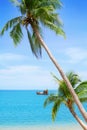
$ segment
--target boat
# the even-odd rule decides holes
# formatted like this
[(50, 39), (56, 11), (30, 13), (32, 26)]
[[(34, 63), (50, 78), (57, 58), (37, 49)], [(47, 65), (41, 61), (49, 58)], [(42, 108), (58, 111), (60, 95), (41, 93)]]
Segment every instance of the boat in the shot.
[(46, 90), (42, 91), (36, 92), (37, 95), (48, 95), (48, 90)]

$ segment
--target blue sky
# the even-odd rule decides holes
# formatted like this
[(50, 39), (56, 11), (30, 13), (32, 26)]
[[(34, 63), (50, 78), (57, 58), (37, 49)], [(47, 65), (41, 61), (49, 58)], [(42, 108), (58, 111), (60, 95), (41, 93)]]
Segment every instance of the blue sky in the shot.
[[(4, 36), (0, 38), (0, 89), (52, 89), (57, 89), (57, 85), (53, 79), (50, 73), (51, 72), (55, 73), (59, 78), (61, 78), (58, 72), (53, 64), (50, 60), (45, 51), (43, 49), (43, 54), (42, 59), (37, 60), (31, 51), (26, 34), (24, 31), (25, 34), (23, 39), (20, 44), (16, 47), (14, 45), (12, 40), (9, 35), (9, 32), (6, 32)], [(53, 32), (46, 28), (43, 28), (43, 32), (44, 40), (62, 68), (63, 68), (64, 72), (73, 71), (80, 75), (80, 76), (82, 80), (86, 80), (87, 78), (87, 14), (86, 16), (87, 10), (87, 1), (85, 0), (84, 1), (80, 0), (62, 0), (63, 6), (63, 7), (60, 12), (59, 10), (60, 17), (64, 24), (63, 28), (66, 34), (66, 39), (60, 36), (58, 36)], [(17, 8), (12, 5), (9, 0), (1, 0), (0, 3), (0, 31), (4, 25), (8, 20), (17, 16), (20, 15), (18, 10), (17, 9)]]

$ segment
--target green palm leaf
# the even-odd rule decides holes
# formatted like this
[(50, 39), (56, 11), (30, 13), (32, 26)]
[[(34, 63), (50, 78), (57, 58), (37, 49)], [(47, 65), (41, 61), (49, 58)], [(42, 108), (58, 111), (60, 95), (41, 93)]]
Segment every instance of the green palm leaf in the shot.
[(52, 110), (52, 117), (53, 121), (54, 121), (57, 113), (59, 109), (61, 104), (61, 100), (57, 100), (56, 102), (55, 100)]
[(52, 73), (51, 73), (54, 79), (59, 86), (58, 91), (58, 93), (61, 97), (62, 96), (70, 98), (71, 96), (69, 91), (64, 81), (62, 80), (60, 80), (56, 77), (58, 76), (56, 76)]
[(10, 28), (14, 27), (16, 24), (21, 23), (22, 23), (22, 16), (18, 16), (20, 17), (17, 17), (8, 21), (5, 25), (0, 33), (0, 35), (3, 35), (5, 31), (6, 31)]
[(17, 24), (13, 27), (13, 28), (10, 33), (10, 35), (12, 38), (16, 46), (19, 42), (20, 43), (21, 40), (23, 36), (23, 33), (22, 32), (20, 23), (19, 23)]
[(65, 34), (63, 30), (53, 23), (47, 20), (44, 20), (44, 24), (48, 27), (56, 32), (56, 34), (57, 34), (61, 35), (65, 37)]
[(27, 33), (30, 45), (32, 52), (37, 58), (40, 57), (42, 53), (41, 52), (41, 46), (35, 34), (34, 33), (32, 38), (31, 34), (27, 28)]
[(60, 85), (61, 84), (61, 80), (57, 79), (59, 78), (51, 72), (52, 77), (53, 77), (56, 82), (56, 83)]
[(57, 33), (55, 34), (63, 35), (65, 38), (65, 34), (61, 27), (62, 25), (62, 23), (59, 19), (57, 14), (52, 12), (54, 11), (52, 10), (54, 10), (52, 5), (50, 6), (46, 7), (48, 6), (42, 7), (42, 6), (34, 10), (33, 13), (36, 18), (38, 17), (42, 24), (55, 31)]
[(48, 6), (52, 5), (55, 9), (59, 8), (63, 5), (62, 4), (59, 0), (38, 0), (38, 3), (37, 0), (31, 0), (33, 1), (29, 0), (22, 0), (23, 3), (25, 3), (26, 7), (30, 9), (33, 9), (34, 6), (34, 10), (36, 8), (47, 6)]
[(77, 84), (81, 82), (80, 77), (76, 74), (74, 72), (70, 72), (66, 74), (73, 88), (75, 88)]
[(30, 33), (28, 29), (27, 30), (26, 28), (28, 37), (30, 44), (30, 46), (32, 51), (36, 56), (36, 53), (34, 51), (34, 45), (31, 34)]
[(86, 98), (87, 98), (87, 90), (83, 90), (81, 91), (77, 94), (79, 98), (79, 99)]
[(82, 91), (87, 90), (87, 81), (83, 81), (85, 82), (82, 82), (76, 87), (75, 92), (78, 93)]
[(24, 0), (20, 2), (17, 0), (9, 0), (17, 7), (18, 7), (22, 15), (26, 14), (26, 7), (23, 1), (24, 1)]
[(53, 103), (54, 104), (52, 110), (52, 117), (53, 121), (54, 121), (58, 110), (62, 102), (65, 104), (66, 104), (66, 102), (64, 98), (60, 96), (52, 94), (50, 95), (49, 95), (47, 99), (46, 99), (44, 103), (44, 107), (45, 107), (51, 103)]
[(42, 53), (41, 45), (40, 42), (36, 36), (35, 33), (33, 33), (32, 38), (35, 44), (36, 55), (37, 57), (41, 57)]
[(16, 6), (20, 6), (21, 5), (19, 1), (17, 0), (9, 0)]
[(87, 90), (83, 90), (77, 94), (79, 98), (82, 103), (87, 102)]
[(83, 98), (80, 98), (80, 100), (82, 103), (87, 102), (87, 97)]
[(45, 107), (49, 104), (52, 103), (58, 98), (57, 95), (52, 94), (49, 96), (48, 97), (45, 101), (44, 103), (44, 107)]
[(39, 5), (43, 7), (44, 6), (49, 6), (51, 5), (55, 8), (53, 9), (60, 8), (62, 7), (62, 3), (58, 0), (44, 0), (44, 2)]

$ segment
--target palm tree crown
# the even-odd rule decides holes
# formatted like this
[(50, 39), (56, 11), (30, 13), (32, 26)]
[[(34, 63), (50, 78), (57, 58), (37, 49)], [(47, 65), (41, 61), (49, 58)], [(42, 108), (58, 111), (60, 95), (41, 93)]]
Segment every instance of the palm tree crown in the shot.
[(23, 36), (22, 27), (23, 25), (26, 29), (28, 37), (32, 52), (34, 53), (36, 57), (38, 57), (42, 54), (40, 41), (37, 37), (34, 30), (36, 28), (41, 36), (42, 36), (41, 29), (41, 24), (42, 24), (55, 31), (56, 33), (64, 36), (64, 33), (62, 29), (62, 24), (59, 18), (58, 13), (56, 13), (56, 10), (61, 8), (62, 4), (61, 4), (60, 0), (29, 0), (11, 0), (17, 7), (21, 13), (21, 16), (14, 18), (7, 22), (5, 26), (3, 28), (1, 32), (1, 35), (3, 35), (6, 30), (11, 29), (10, 34), (10, 35), (13, 40), (16, 46), (20, 42)]
[[(56, 80), (59, 85), (58, 90), (58, 94), (54, 95), (56, 94), (53, 94), (49, 95), (47, 99), (45, 100), (44, 105), (45, 106), (46, 106), (50, 103), (53, 103), (54, 104), (52, 110), (52, 118), (54, 121), (58, 110), (59, 109), (61, 104), (64, 103), (70, 110), (70, 108), (74, 109), (73, 105), (74, 105), (75, 102), (74, 101), (71, 95), (66, 86), (65, 82), (63, 80), (59, 80), (54, 74), (53, 76), (55, 80)], [(73, 87), (81, 102), (87, 102), (87, 81), (81, 82), (81, 81), (78, 75), (73, 73), (74, 72), (71, 72), (67, 74), (67, 76), (69, 80), (72, 85), (72, 87)]]

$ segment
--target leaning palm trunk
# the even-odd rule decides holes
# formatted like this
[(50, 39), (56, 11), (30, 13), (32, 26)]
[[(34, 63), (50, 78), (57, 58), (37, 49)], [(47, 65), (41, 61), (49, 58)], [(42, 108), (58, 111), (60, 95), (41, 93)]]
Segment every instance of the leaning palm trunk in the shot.
[(87, 130), (87, 125), (84, 124), (82, 120), (80, 120), (76, 113), (74, 111), (72, 107), (69, 107), (70, 112), (71, 112), (74, 117), (78, 122), (84, 130)]
[(65, 82), (73, 98), (78, 107), (84, 118), (87, 123), (87, 114), (80, 101), (73, 88), (71, 84), (66, 76), (58, 63), (51, 53), (49, 49), (42, 39), (42, 38), (39, 33), (37, 29), (38, 28), (34, 28), (36, 27), (32, 25), (33, 30), (35, 33), (41, 44), (46, 51), (49, 57), (52, 61), (58, 70), (60, 74)]

